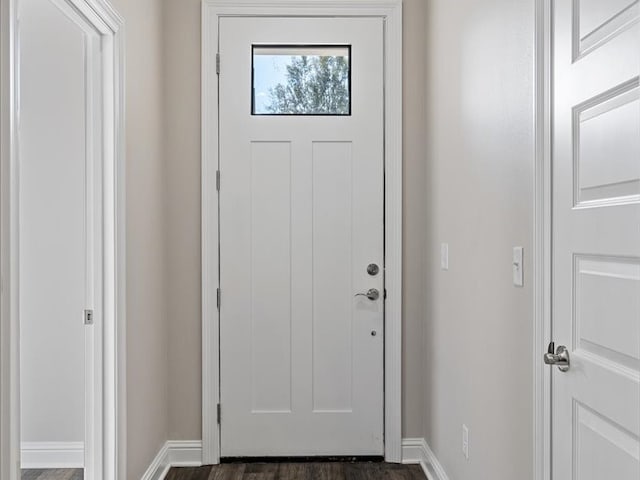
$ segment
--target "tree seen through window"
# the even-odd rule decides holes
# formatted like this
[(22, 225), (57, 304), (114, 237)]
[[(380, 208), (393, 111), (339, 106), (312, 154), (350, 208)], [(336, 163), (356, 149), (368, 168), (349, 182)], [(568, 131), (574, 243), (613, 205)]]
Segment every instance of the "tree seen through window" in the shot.
[(340, 46), (340, 54), (333, 55), (327, 54), (274, 55), (272, 48), (267, 54), (254, 55), (254, 114), (306, 115), (350, 115), (350, 71), (348, 49)]

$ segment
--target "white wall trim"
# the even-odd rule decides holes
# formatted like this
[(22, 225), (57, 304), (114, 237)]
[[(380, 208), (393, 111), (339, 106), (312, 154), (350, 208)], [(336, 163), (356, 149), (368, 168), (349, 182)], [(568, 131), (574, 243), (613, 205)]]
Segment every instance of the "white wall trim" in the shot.
[(552, 61), (551, 38), (551, 0), (536, 0), (535, 51), (535, 152), (534, 183), (534, 295), (533, 376), (534, 380), (533, 417), (533, 480), (551, 480), (551, 370), (543, 364), (542, 357), (551, 338), (551, 135), (551, 75)]
[(15, 282), (15, 260), (12, 256), (13, 249), (12, 243), (15, 239), (11, 206), (15, 196), (15, 189), (11, 188), (14, 172), (12, 166), (16, 154), (15, 75), (14, 67), (16, 20), (16, 7), (15, 0), (0, 0), (0, 183), (0, 272), (1, 276), (0, 299), (0, 478), (14, 480), (19, 478), (19, 417), (18, 348), (19, 331), (15, 311), (15, 303), (16, 295), (11, 287)]
[(159, 480), (164, 479), (170, 468), (168, 457), (168, 447), (166, 442), (160, 449), (143, 475), (142, 474), (141, 480)]
[(406, 438), (402, 440), (402, 463), (407, 464), (420, 464), (428, 480), (450, 480), (444, 469), (429, 446), (423, 438)]
[[(62, 0), (58, 5), (98, 34), (102, 44), (102, 54), (104, 126), (102, 133), (104, 140), (103, 194), (104, 198), (103, 225), (104, 239), (103, 266), (103, 330), (86, 336), (92, 347), (88, 367), (91, 371), (91, 381), (86, 386), (86, 404), (87, 425), (83, 460), (88, 476), (105, 480), (125, 479), (126, 400), (125, 357), (125, 231), (124, 88), (124, 54), (123, 21), (105, 0)], [(18, 72), (16, 66), (18, 56), (15, 25), (17, 14), (15, 0), (1, 0), (2, 41), (1, 60), (2, 87), (0, 100), (2, 107), (0, 183), (1, 204), (0, 211), (0, 261), (2, 280), (0, 327), (2, 342), (0, 346), (0, 389), (2, 407), (0, 414), (2, 458), (0, 476), (12, 480), (18, 480), (21, 451), (19, 435), (19, 385), (18, 244), (18, 185), (19, 157), (17, 137)]]
[(216, 305), (215, 293), (218, 285), (218, 201), (215, 176), (218, 165), (218, 79), (215, 69), (218, 33), (218, 17), (229, 15), (266, 16), (377, 16), (385, 19), (385, 270), (385, 285), (387, 292), (385, 312), (385, 459), (389, 462), (401, 462), (402, 318), (402, 0), (203, 0), (202, 9), (202, 245), (202, 318), (203, 460), (205, 464), (219, 463), (220, 441), (215, 407), (219, 400), (219, 317)]
[(404, 438), (402, 441), (402, 464), (419, 464), (429, 480), (435, 480), (429, 476), (427, 465), (428, 461), (427, 454), (426, 443), (423, 438)]
[(65, 468), (84, 468), (84, 442), (22, 442), (21, 447), (21, 468), (26, 469)]
[(202, 441), (199, 440), (195, 441), (168, 441), (167, 445), (169, 465), (175, 467), (196, 467), (202, 465)]
[(141, 478), (141, 480), (161, 480), (165, 478), (171, 467), (196, 467), (202, 465), (202, 441), (167, 441), (161, 448), (158, 453)]
[[(171, 467), (197, 467), (202, 465), (202, 441), (167, 441), (161, 448), (141, 478), (141, 480), (163, 480)], [(400, 461), (404, 464), (420, 464), (425, 474), (429, 480), (450, 480), (444, 469), (426, 442), (423, 438), (404, 438), (401, 443), (402, 456)]]

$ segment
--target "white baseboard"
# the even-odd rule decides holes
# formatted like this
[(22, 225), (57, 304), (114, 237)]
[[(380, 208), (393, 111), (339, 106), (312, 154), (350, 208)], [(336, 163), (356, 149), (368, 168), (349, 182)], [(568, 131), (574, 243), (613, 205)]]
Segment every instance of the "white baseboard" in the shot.
[[(140, 480), (163, 480), (171, 467), (202, 466), (202, 441), (167, 441), (161, 448), (143, 476)], [(443, 468), (423, 438), (407, 438), (402, 440), (402, 464), (420, 464), (425, 474), (429, 480), (450, 480)]]
[(168, 463), (168, 448), (166, 442), (161, 448), (141, 478), (141, 480), (158, 480), (163, 479), (166, 475), (170, 467)]
[(163, 480), (171, 467), (176, 467), (199, 466), (202, 464), (202, 441), (167, 441), (162, 447), (140, 480)]
[(429, 480), (449, 480), (449, 477), (431, 449), (423, 438), (406, 438), (402, 440), (402, 463), (407, 464), (420, 464), (425, 474)]
[(21, 442), (21, 468), (26, 469), (43, 469), (48, 468), (52, 469), (63, 468), (84, 468), (84, 442)]
[(202, 442), (199, 440), (195, 441), (167, 441), (167, 447), (170, 466), (182, 466), (187, 467), (202, 466)]

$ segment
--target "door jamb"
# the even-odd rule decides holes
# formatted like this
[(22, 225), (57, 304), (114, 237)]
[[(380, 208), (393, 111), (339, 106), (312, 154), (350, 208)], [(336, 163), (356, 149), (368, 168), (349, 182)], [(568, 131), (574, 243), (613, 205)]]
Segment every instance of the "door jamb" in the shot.
[(385, 304), (384, 443), (386, 462), (401, 463), (401, 437), (402, 297), (402, 0), (350, 0), (338, 2), (331, 0), (203, 0), (202, 9), (202, 248), (202, 429), (203, 446), (202, 457), (204, 464), (215, 464), (220, 462), (220, 433), (216, 408), (220, 398), (219, 379), (219, 317), (216, 294), (219, 287), (218, 228), (218, 199), (216, 185), (216, 173), (218, 166), (218, 77), (216, 71), (216, 58), (218, 42), (218, 19), (223, 16), (283, 16), (382, 17), (385, 25), (384, 42), (385, 128), (385, 280), (387, 296)]
[(17, 368), (16, 361), (18, 354), (15, 350), (18, 340), (17, 324), (10, 310), (10, 286), (9, 275), (11, 271), (11, 257), (9, 247), (10, 236), (9, 231), (10, 169), (12, 155), (15, 150), (14, 133), (14, 84), (13, 80), (15, 24), (15, 0), (0, 0), (0, 196), (0, 273), (1, 277), (0, 296), (0, 478), (19, 479), (19, 466), (15, 460), (19, 453), (19, 408)]
[[(97, 370), (87, 393), (94, 396), (93, 432), (100, 435), (91, 442), (102, 447), (102, 456), (95, 465), (95, 470), (87, 473), (95, 480), (114, 480), (125, 477), (126, 432), (125, 323), (126, 306), (125, 299), (125, 182), (124, 131), (124, 22), (106, 0), (64, 0), (63, 3), (96, 29), (102, 41), (103, 51), (104, 116), (103, 179), (104, 218), (103, 327), (101, 342), (93, 352), (101, 356), (102, 370)], [(0, 266), (2, 278), (2, 289), (0, 299), (0, 395), (1, 454), (0, 477), (12, 480), (20, 480), (19, 385), (18, 244), (19, 209), (18, 202), (18, 83), (17, 0), (0, 0), (0, 37), (0, 103), (2, 107), (0, 121), (0, 192), (2, 201), (0, 208)]]
[(551, 369), (543, 365), (542, 358), (552, 334), (551, 303), (552, 194), (551, 173), (551, 132), (552, 92), (551, 88), (552, 70), (552, 11), (551, 0), (535, 0), (535, 151), (534, 184), (534, 322), (533, 349), (533, 370), (534, 388), (533, 437), (534, 480), (551, 480)]

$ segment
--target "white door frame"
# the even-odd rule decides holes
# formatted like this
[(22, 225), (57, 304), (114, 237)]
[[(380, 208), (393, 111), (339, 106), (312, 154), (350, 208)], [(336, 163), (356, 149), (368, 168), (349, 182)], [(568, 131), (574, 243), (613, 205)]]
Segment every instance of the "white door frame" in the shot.
[(202, 247), (202, 391), (202, 410), (203, 464), (214, 464), (220, 461), (220, 432), (216, 408), (220, 398), (219, 381), (219, 315), (217, 307), (216, 291), (219, 286), (219, 265), (218, 198), (216, 186), (216, 173), (218, 169), (218, 79), (216, 68), (219, 18), (224, 16), (307, 17), (379, 17), (384, 19), (385, 112), (385, 284), (387, 295), (385, 306), (385, 393), (384, 403), (385, 459), (389, 462), (401, 463), (401, 450), (402, 276), (402, 0), (203, 0), (202, 9)]
[(5, 254), (8, 249), (9, 237), (9, 214), (8, 207), (10, 181), (8, 177), (10, 160), (15, 147), (13, 140), (13, 109), (12, 105), (14, 85), (12, 81), (13, 43), (15, 32), (15, 0), (0, 0), (0, 258), (0, 273), (1, 277), (0, 296), (0, 478), (15, 480), (19, 478), (19, 466), (14, 462), (19, 453), (19, 409), (17, 367), (18, 352), (13, 350), (18, 343), (18, 332), (11, 320), (8, 288), (6, 282), (10, 272), (10, 256)]
[(534, 480), (551, 480), (551, 368), (543, 364), (543, 356), (551, 339), (551, 215), (552, 200), (551, 193), (551, 97), (552, 62), (551, 27), (551, 0), (535, 0), (536, 17), (535, 22), (535, 153), (534, 182), (534, 312), (533, 359), (534, 394), (533, 435)]
[[(60, 6), (71, 11), (94, 29), (102, 41), (102, 67), (104, 91), (103, 210), (104, 245), (103, 264), (104, 329), (86, 337), (92, 345), (93, 358), (87, 360), (93, 371), (91, 384), (86, 385), (86, 397), (90, 399), (86, 431), (95, 450), (84, 453), (88, 477), (97, 480), (114, 480), (125, 477), (125, 400), (125, 217), (124, 104), (124, 52), (123, 21), (105, 0), (60, 0)], [(18, 303), (19, 227), (18, 180), (20, 159), (18, 150), (19, 54), (17, 7), (18, 0), (0, 0), (0, 87), (2, 114), (0, 121), (1, 156), (0, 161), (0, 264), (2, 279), (0, 307), (0, 399), (2, 406), (0, 421), (1, 478), (19, 480), (20, 444), (19, 417), (19, 320)]]

